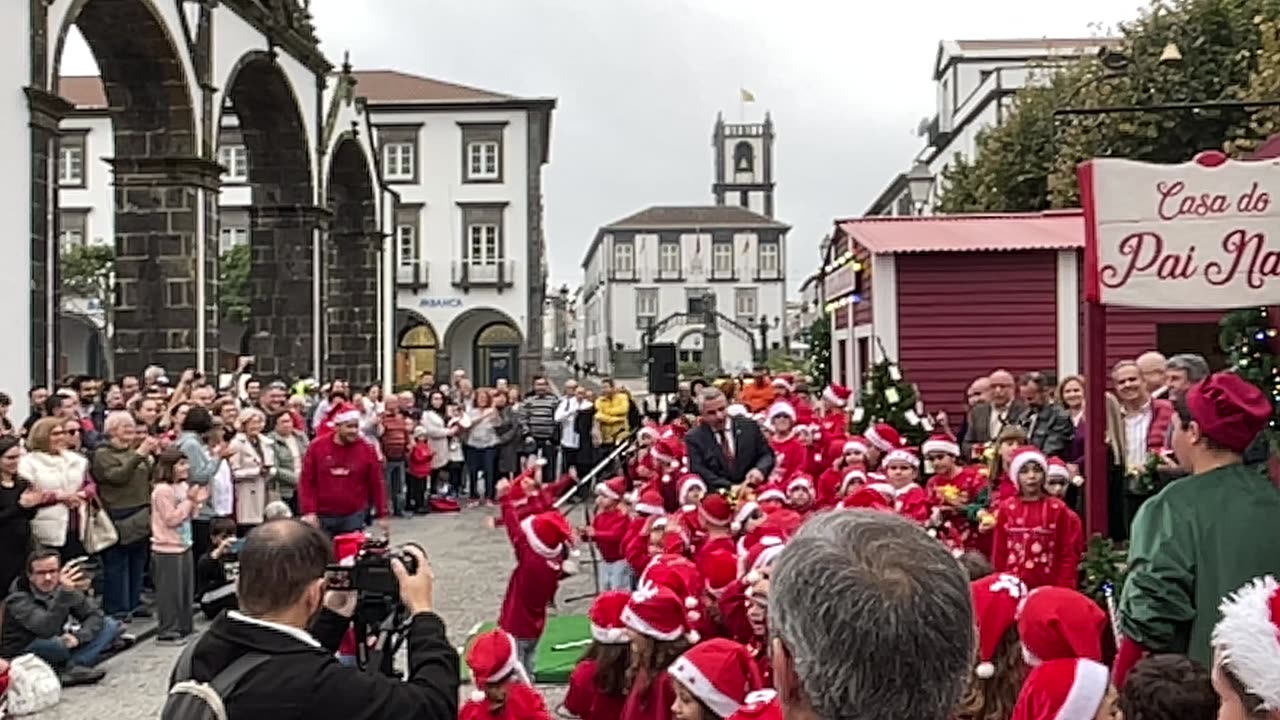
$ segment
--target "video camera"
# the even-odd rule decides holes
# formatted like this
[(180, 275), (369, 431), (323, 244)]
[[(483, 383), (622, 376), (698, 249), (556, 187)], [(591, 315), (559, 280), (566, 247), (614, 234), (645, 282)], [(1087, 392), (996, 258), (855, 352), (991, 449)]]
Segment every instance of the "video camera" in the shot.
[(335, 590), (353, 590), (362, 595), (374, 595), (392, 599), (399, 602), (399, 583), (390, 563), (394, 559), (400, 561), (409, 574), (416, 574), (418, 567), (417, 558), (402, 547), (392, 548), (386, 539), (369, 537), (365, 539), (351, 565), (329, 565), (326, 569), (326, 578), (329, 588)]
[(340, 536), (337, 540), (341, 543), (344, 539), (361, 544), (349, 564), (328, 565), (325, 576), (328, 588), (337, 591), (354, 591), (357, 596), (355, 613), (353, 617), (357, 651), (357, 666), (364, 670), (376, 670), (390, 677), (399, 677), (394, 667), (395, 652), (404, 641), (408, 628), (408, 615), (400, 597), (399, 582), (392, 566), (392, 560), (399, 560), (411, 576), (419, 571), (418, 559), (405, 549), (411, 545), (423, 551), (416, 543), (392, 548), (385, 538)]

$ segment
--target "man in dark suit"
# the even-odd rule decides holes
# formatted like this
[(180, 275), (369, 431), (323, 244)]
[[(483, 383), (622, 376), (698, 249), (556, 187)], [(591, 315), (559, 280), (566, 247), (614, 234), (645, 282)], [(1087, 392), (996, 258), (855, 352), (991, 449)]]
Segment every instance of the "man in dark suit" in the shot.
[(748, 417), (729, 417), (727, 411), (728, 404), (725, 395), (717, 389), (709, 388), (700, 393), (700, 423), (684, 436), (691, 472), (701, 477), (711, 491), (725, 490), (745, 482), (755, 485), (763, 483), (775, 467), (774, 454), (758, 424)]
[(1023, 425), (1028, 413), (1028, 406), (1016, 397), (1014, 378), (1008, 371), (1001, 369), (993, 372), (989, 377), (989, 390), (990, 400), (978, 403), (970, 411), (965, 435), (962, 439), (962, 452), (965, 457), (971, 457), (973, 445), (983, 445), (991, 443), (1006, 425)]

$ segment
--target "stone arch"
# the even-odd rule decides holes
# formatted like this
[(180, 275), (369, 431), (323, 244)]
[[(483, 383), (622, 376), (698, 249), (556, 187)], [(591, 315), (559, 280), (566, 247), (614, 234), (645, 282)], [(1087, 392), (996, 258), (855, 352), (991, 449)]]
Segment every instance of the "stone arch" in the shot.
[[(198, 196), (216, 194), (217, 180), (213, 165), (201, 159), (193, 94), (180, 48), (149, 0), (77, 0), (71, 4), (56, 37), (51, 77), (56, 84), (67, 32), (76, 25), (98, 64), (112, 124), (115, 221), (115, 271), (117, 286), (113, 323), (114, 371), (135, 374), (152, 362), (175, 370), (198, 365), (211, 367), (217, 351), (217, 322), (200, 317), (200, 299), (216, 297), (216, 273), (197, 265), (197, 246), (201, 243)], [(56, 262), (56, 244), (46, 241), (32, 252), (32, 299), (54, 309), (60, 305), (57, 286), (47, 287), (45, 262)], [(33, 121), (33, 152), (38, 156), (46, 147), (57, 158), (56, 127), (48, 145)], [(51, 195), (53, 228), (33, 229), (33, 240), (57, 237), (57, 192)], [(56, 328), (41, 329), (37, 317), (32, 336), (47, 330), (56, 338)], [(32, 194), (38, 199), (47, 196), (41, 191)]]
[[(439, 355), (438, 364), (442, 371), (466, 370), (477, 386), (491, 385), (496, 378), (495, 371), (502, 367), (506, 377), (513, 383), (521, 382), (520, 351), (528, 343), (517, 323), (503, 311), (490, 307), (471, 308), (453, 318), (446, 330), (443, 345), (444, 352)], [(506, 342), (495, 342), (499, 330), (508, 330)]]
[(378, 261), (382, 238), (378, 225), (374, 182), (367, 155), (353, 132), (348, 132), (335, 143), (328, 168), (327, 198), (332, 218), (324, 255), (324, 317), (325, 361), (331, 376), (345, 378), (360, 384), (372, 382), (377, 373), (379, 353), (378, 332), (380, 270)]
[(438, 377), (440, 373), (438, 361), (441, 344), (437, 331), (427, 318), (412, 310), (400, 308), (396, 312), (396, 344), (394, 381), (395, 385), (416, 384), (421, 373), (428, 370)]
[(229, 75), (217, 129), (218, 158), (222, 159), (221, 147), (239, 145), (244, 148), (250, 194), (248, 238), (250, 245), (250, 348), (261, 374), (295, 378), (316, 371), (314, 248), (316, 230), (325, 213), (315, 206), (311, 153), (303, 110), (287, 77), (271, 54), (254, 50), (241, 57)]

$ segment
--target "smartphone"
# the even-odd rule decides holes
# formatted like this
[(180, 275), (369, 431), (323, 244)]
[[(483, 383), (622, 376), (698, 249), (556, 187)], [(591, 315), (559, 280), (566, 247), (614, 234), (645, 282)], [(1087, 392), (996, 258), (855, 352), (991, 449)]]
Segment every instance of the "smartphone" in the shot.
[(77, 570), (91, 559), (87, 556), (79, 556), (69, 561), (64, 565), (64, 569), (73, 570)]
[(349, 568), (338, 568), (330, 567), (325, 571), (326, 588), (333, 590), (348, 590), (352, 589), (352, 582), (351, 573)]
[(243, 547), (245, 542), (245, 538), (238, 538), (231, 543), (227, 551), (238, 555)]

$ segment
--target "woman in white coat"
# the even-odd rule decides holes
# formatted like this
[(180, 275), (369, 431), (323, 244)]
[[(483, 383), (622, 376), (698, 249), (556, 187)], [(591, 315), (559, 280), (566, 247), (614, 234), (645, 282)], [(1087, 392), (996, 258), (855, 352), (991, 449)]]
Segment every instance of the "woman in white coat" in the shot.
[(85, 486), (88, 468), (88, 460), (77, 452), (69, 450), (63, 419), (48, 417), (38, 421), (32, 426), (27, 439), (28, 452), (19, 459), (18, 475), (28, 480), (35, 487), (51, 495), (57, 502), (40, 508), (31, 522), (32, 536), (43, 546), (58, 550), (65, 560), (80, 554), (83, 549), (80, 538), (79, 507), (90, 495)]
[(266, 423), (265, 415), (259, 409), (249, 408), (240, 412), (237, 423), (239, 430), (231, 441), (229, 462), (235, 483), (234, 514), (242, 535), (248, 530), (264, 521), (264, 510), (268, 501), (267, 492), (268, 481), (273, 479), (277, 470), (272, 439), (263, 433)]

